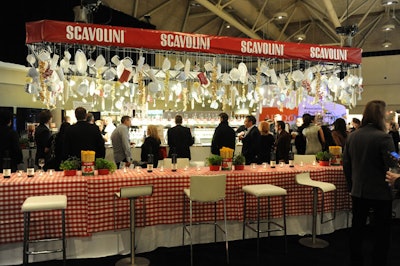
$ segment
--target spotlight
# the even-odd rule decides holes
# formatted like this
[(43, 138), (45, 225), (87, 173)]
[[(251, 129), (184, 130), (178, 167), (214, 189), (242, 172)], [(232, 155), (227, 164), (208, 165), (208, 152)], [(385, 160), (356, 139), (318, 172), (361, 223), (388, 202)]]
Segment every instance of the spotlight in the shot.
[(392, 45), (391, 41), (387, 40), (386, 40), (382, 43), (382, 47), (387, 48), (388, 48)]
[(386, 24), (381, 27), (382, 31), (391, 31), (395, 29), (395, 24), (389, 22), (389, 23)]
[(386, 6), (395, 5), (399, 3), (399, 0), (382, 0), (381, 3), (382, 6)]
[(279, 13), (275, 13), (273, 17), (275, 20), (281, 20), (287, 18), (288, 14), (285, 12), (277, 12)]
[(302, 41), (306, 39), (306, 35), (302, 33), (299, 33), (301, 34), (297, 34), (295, 37), (295, 40), (298, 41)]

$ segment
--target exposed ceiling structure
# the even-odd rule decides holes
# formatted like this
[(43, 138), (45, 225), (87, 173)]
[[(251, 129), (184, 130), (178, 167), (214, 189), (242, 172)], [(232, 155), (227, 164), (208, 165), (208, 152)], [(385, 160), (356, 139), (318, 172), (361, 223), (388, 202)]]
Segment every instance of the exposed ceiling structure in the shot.
[[(153, 24), (157, 30), (162, 30), (259, 39), (277, 40), (287, 42), (294, 42), (313, 43), (323, 45), (335, 45), (362, 48), (364, 52), (376, 52), (392, 50), (400, 50), (400, 4), (395, 0), (393, 5), (382, 5), (389, 0), (150, 0), (103, 0), (97, 2), (146, 22)], [(284, 19), (278, 19), (278, 15), (283, 15)]]

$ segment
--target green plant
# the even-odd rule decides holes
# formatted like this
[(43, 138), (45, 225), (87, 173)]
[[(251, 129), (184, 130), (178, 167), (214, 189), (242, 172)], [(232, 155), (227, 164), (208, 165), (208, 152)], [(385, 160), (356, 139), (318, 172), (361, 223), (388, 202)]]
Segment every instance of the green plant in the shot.
[(237, 154), (233, 157), (232, 164), (235, 165), (244, 165), (245, 163), (245, 157), (241, 154)]
[(332, 158), (332, 154), (327, 151), (321, 151), (316, 153), (316, 159), (319, 161), (328, 161)]
[(112, 174), (116, 169), (116, 164), (105, 159), (101, 158), (96, 158), (95, 163), (96, 170), (97, 169), (108, 169)]
[(61, 170), (76, 170), (80, 169), (81, 164), (80, 159), (74, 156), (73, 157), (69, 157), (69, 158), (61, 162), (60, 167)]
[(206, 158), (206, 159), (208, 163), (208, 165), (221, 165), (223, 160), (223, 158), (219, 155), (218, 155), (213, 154)]

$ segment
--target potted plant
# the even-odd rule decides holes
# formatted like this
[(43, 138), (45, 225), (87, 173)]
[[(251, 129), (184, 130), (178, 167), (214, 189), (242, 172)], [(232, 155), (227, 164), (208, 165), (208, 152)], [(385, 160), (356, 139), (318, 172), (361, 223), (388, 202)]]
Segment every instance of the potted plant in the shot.
[(111, 162), (105, 159), (101, 158), (96, 158), (95, 163), (95, 167), (98, 171), (98, 174), (101, 175), (105, 175), (111, 173), (112, 173), (116, 170), (116, 166), (114, 162)]
[(245, 163), (245, 159), (244, 155), (240, 154), (238, 154), (233, 157), (232, 164), (234, 165), (234, 169), (237, 170), (243, 170), (244, 168)]
[(60, 169), (64, 171), (64, 176), (72, 176), (76, 175), (77, 171), (80, 167), (80, 159), (74, 156), (73, 157), (69, 157), (69, 158), (61, 162), (60, 167)]
[(316, 158), (321, 166), (329, 166), (330, 160), (332, 158), (332, 154), (327, 151), (321, 151), (316, 153)]
[(223, 160), (222, 156), (213, 154), (205, 159), (207, 160), (207, 161), (211, 171), (216, 171), (220, 170), (221, 165)]

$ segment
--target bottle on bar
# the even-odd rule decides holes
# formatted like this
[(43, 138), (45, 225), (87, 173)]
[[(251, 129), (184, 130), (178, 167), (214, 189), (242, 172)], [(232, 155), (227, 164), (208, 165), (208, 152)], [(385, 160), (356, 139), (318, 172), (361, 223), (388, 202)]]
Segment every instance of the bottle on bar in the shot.
[(11, 159), (9, 155), (9, 151), (7, 149), (4, 153), (2, 162), (3, 176), (5, 178), (10, 178), (11, 176)]
[(147, 163), (147, 172), (153, 172), (154, 156), (153, 154), (148, 154)]
[(29, 177), (33, 177), (35, 172), (34, 159), (32, 156), (32, 151), (33, 150), (29, 149), (29, 155), (27, 161), (27, 176)]
[(174, 172), (177, 171), (177, 154), (173, 153), (175, 154), (170, 155), (172, 156), (171, 160), (171, 164), (172, 168), (171, 170)]
[(271, 168), (275, 168), (276, 166), (276, 154), (274, 150), (275, 149), (272, 149), (270, 155), (270, 166)]
[(288, 157), (289, 163), (289, 167), (294, 167), (294, 154), (292, 150), (292, 148), (289, 152)]

